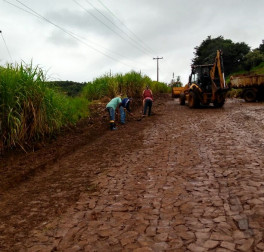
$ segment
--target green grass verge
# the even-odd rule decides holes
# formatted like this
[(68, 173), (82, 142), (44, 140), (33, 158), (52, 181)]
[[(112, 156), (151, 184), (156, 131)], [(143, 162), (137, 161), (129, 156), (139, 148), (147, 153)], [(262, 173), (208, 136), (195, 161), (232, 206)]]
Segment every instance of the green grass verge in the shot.
[(8, 65), (5, 67), (0, 67), (0, 134), (1, 140), (7, 148), (18, 145), (22, 147), (31, 142), (42, 138), (57, 132), (63, 126), (76, 123), (79, 119), (88, 115), (88, 106), (89, 102), (83, 98), (70, 98), (45, 84), (45, 75), (39, 67), (34, 67), (31, 65), (19, 64), (21, 65)]

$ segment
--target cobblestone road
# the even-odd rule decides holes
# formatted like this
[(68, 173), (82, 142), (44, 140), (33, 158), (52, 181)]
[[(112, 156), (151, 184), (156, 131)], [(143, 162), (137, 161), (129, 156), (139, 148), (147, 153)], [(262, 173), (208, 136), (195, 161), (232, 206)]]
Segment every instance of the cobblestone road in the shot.
[[(247, 104), (239, 100), (229, 100), (222, 109), (204, 108), (192, 110), (185, 106), (180, 106), (176, 100), (170, 100), (158, 119), (147, 118), (140, 123), (146, 123), (147, 127), (141, 132), (128, 130), (129, 137), (118, 140), (118, 131), (107, 134), (110, 142), (100, 160), (94, 161), (89, 153), (92, 149), (85, 146), (75, 154), (60, 161), (62, 166), (75, 164), (85, 170), (86, 166), (93, 165), (100, 170), (90, 187), (80, 195), (78, 202), (58, 218), (43, 223), (32, 231), (24, 244), (15, 244), (18, 251), (66, 251), (70, 252), (79, 251), (95, 252), (112, 251), (131, 251), (135, 252), (162, 251), (191, 251), (195, 252), (210, 251), (224, 252), (231, 251), (264, 251), (264, 113), (263, 104)], [(102, 143), (100, 139), (93, 144), (92, 150), (96, 151)], [(87, 157), (91, 157), (91, 161), (87, 162)], [(135, 138), (138, 142), (135, 146)]]

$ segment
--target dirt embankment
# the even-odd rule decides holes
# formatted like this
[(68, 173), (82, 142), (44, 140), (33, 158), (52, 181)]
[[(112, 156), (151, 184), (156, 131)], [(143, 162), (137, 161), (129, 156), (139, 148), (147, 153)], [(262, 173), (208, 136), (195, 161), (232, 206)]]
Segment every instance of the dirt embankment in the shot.
[[(106, 102), (94, 103), (90, 108), (90, 117), (82, 120), (75, 126), (62, 129), (58, 135), (37, 144), (33, 147), (29, 148), (27, 153), (20, 149), (12, 150), (3, 152), (0, 156), (0, 168), (1, 172), (0, 179), (0, 193), (6, 190), (17, 186), (22, 182), (33, 176), (37, 173), (45, 170), (47, 166), (51, 165), (58, 161), (60, 158), (71, 154), (75, 151), (83, 146), (92, 142), (103, 135), (109, 130), (108, 120), (108, 114), (105, 110)], [(138, 101), (133, 106), (133, 108), (136, 113), (136, 118), (140, 118), (140, 109)], [(132, 121), (136, 119), (128, 116), (127, 121)]]
[[(70, 129), (65, 129), (57, 138), (41, 144), (36, 147), (35, 151), (26, 153), (19, 151), (7, 153), (0, 157), (0, 195), (1, 199), (0, 216), (0, 233), (3, 234), (0, 244), (0, 251), (7, 246), (7, 247), (23, 237), (35, 226), (53, 216), (58, 216), (76, 201), (82, 191), (94, 191), (95, 189), (89, 182), (91, 178), (95, 176), (107, 167), (107, 164), (103, 164), (102, 155), (108, 152), (113, 140), (111, 140), (112, 136), (119, 141), (128, 137), (127, 130), (134, 130), (134, 135), (136, 136), (137, 131), (141, 131), (145, 124), (141, 120), (141, 113), (140, 108), (137, 104), (132, 107), (135, 117), (127, 116), (127, 125), (118, 125), (118, 132), (109, 132), (109, 123), (108, 114), (105, 110), (105, 104), (96, 104), (91, 107), (91, 117), (80, 122), (77, 126)], [(153, 120), (167, 98), (167, 95), (161, 95), (155, 102), (153, 112)], [(80, 164), (97, 162), (98, 160), (102, 160), (102, 164), (98, 167), (91, 166), (84, 170)], [(75, 157), (82, 148), (88, 148), (83, 160)], [(63, 161), (66, 157), (72, 157), (74, 161), (70, 164)], [(92, 144), (96, 141), (102, 141), (99, 147)]]

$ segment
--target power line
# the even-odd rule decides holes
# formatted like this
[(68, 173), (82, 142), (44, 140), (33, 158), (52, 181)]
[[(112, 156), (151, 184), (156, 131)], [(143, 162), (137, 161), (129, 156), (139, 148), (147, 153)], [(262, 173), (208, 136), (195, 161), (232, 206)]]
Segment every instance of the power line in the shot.
[(107, 7), (101, 0), (97, 0), (108, 12), (122, 24), (129, 32), (135, 36), (135, 38), (137, 38), (144, 46), (145, 47), (152, 53), (154, 53), (154, 52), (150, 47), (146, 45), (144, 41), (135, 34), (132, 30), (128, 28), (126, 24), (122, 21)]
[(51, 21), (41, 15), (35, 11), (33, 9), (22, 3), (18, 0), (14, 0), (19, 3), (30, 11), (28, 11), (16, 5), (12, 4), (9, 2), (5, 0), (4, 1), (14, 6), (35, 16), (51, 24), (76, 40), (90, 48), (99, 53), (115, 61), (119, 62), (124, 65), (131, 68), (132, 67), (133, 69), (133, 67), (113, 57), (90, 45), (81, 39), (76, 35)]
[(89, 14), (92, 16), (102, 24), (112, 31), (113, 32), (122, 39), (127, 42), (131, 44), (131, 45), (139, 50), (145, 54), (149, 56), (151, 54), (147, 53), (139, 47), (135, 45), (128, 40), (126, 39), (121, 35), (113, 29), (108, 25), (106, 24), (100, 19), (95, 15), (88, 10), (82, 5), (75, 0), (73, 0), (73, 1)]
[(91, 3), (87, 0), (85, 1), (91, 6), (101, 15), (106, 19), (115, 27), (120, 31), (123, 33), (132, 41), (137, 45), (141, 46), (144, 51), (149, 54), (149, 53), (153, 53), (152, 52), (148, 52), (148, 48), (144, 48), (146, 47), (139, 44), (139, 43), (126, 32), (123, 30), (118, 26), (109, 18), (102, 12)]
[(11, 62), (13, 62), (10, 52), (8, 48), (5, 40), (3, 34), (1, 30), (0, 31), (1, 35), (4, 43), (7, 51), (11, 60)]
[[(13, 6), (17, 8), (34, 16), (45, 21), (47, 21), (42, 16), (38, 14), (38, 15), (25, 9), (6, 0), (4, 0), (4, 1)], [(121, 54), (105, 48), (104, 46), (97, 44), (89, 40), (88, 41), (88, 42), (95, 45), (96, 46), (98, 46), (107, 51), (121, 58), (126, 59), (128, 58), (123, 55), (121, 55)], [(87, 38), (84, 38), (74, 33), (63, 28), (66, 31), (72, 34), (72, 35), (77, 37), (82, 40), (87, 40)], [(93, 46), (86, 44), (87, 46), (92, 48), (94, 50)], [(83, 41), (83, 43), (87, 43), (85, 42)], [(99, 53), (101, 53), (100, 51)]]
[[(69, 32), (73, 35), (81, 39), (82, 40), (86, 40), (90, 43), (95, 45), (96, 46), (100, 47), (106, 51), (108, 51), (108, 53), (110, 53), (119, 57), (121, 58), (119, 59), (127, 59), (127, 57), (117, 52), (115, 52), (112, 50), (110, 50), (110, 49), (96, 43), (90, 40), (88, 40), (88, 39), (76, 34), (69, 31), (67, 32)], [(132, 62), (131, 58), (130, 61)], [(136, 63), (138, 63), (137, 61)]]
[(40, 17), (35, 14), (25, 9), (20, 7), (20, 6), (14, 4), (6, 0), (4, 0), (4, 1), (13, 6), (19, 9), (32, 15), (34, 15), (34, 16), (39, 18)]

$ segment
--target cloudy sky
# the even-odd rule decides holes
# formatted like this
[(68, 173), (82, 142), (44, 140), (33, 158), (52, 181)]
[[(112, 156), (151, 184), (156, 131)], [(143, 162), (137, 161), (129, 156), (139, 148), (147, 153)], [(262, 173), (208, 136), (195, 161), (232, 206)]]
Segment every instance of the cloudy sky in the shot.
[(245, 42), (253, 49), (259, 46), (264, 38), (264, 0), (133, 0), (4, 0), (0, 1), (0, 29), (2, 33), (0, 37), (0, 65), (4, 66), (6, 63), (23, 62), (41, 66), (47, 73), (47, 78), (51, 80), (68, 80), (82, 82), (90, 81), (111, 71), (113, 74), (130, 72), (131, 70), (140, 71), (156, 81), (157, 76), (157, 61), (152, 58), (163, 57), (159, 62), (159, 80), (168, 83), (172, 80), (173, 73), (186, 83), (189, 75), (191, 62), (194, 55), (194, 48), (210, 35), (214, 37), (222, 35), (226, 39), (230, 39), (234, 42)]

